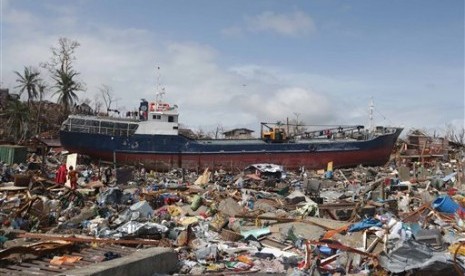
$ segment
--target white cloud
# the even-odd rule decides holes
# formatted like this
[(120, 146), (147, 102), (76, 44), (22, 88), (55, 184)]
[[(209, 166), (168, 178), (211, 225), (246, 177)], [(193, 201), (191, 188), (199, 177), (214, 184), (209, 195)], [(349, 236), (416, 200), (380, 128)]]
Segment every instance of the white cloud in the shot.
[(240, 37), (243, 35), (243, 31), (240, 27), (236, 26), (232, 26), (232, 27), (225, 28), (221, 30), (221, 34), (224, 36), (229, 37)]
[(306, 35), (316, 31), (316, 27), (314, 22), (312, 18), (304, 12), (298, 11), (291, 13), (286, 14), (282, 13), (281, 14), (270, 11), (266, 11), (262, 13), (253, 17), (246, 18), (247, 28), (249, 31), (258, 32), (265, 31), (274, 32), (283, 35), (291, 36)]
[[(102, 84), (110, 85), (117, 101), (113, 107), (125, 111), (136, 108), (141, 98), (154, 99), (157, 87), (157, 73), (160, 73), (160, 85), (166, 88), (166, 99), (179, 105), (181, 114), (180, 121), (187, 126), (208, 129), (220, 124), (226, 128), (245, 127), (258, 130), (260, 121), (284, 121), (298, 113), (305, 123), (332, 123), (335, 119), (331, 95), (322, 94), (311, 80), (324, 79), (324, 76), (309, 78), (309, 74), (298, 74), (286, 72), (281, 68), (273, 67), (266, 67), (256, 64), (241, 64), (230, 67), (221, 66), (220, 53), (213, 47), (193, 41), (165, 41), (161, 45), (156, 33), (145, 29), (125, 28), (115, 28), (107, 26), (89, 26), (85, 22), (69, 20), (64, 26), (56, 23), (61, 21), (60, 17), (43, 17), (25, 12), (32, 20), (23, 20), (12, 26), (17, 32), (12, 32), (4, 43), (5, 50), (4, 71), (5, 84), (11, 88), (15, 86), (14, 70), (20, 71), (26, 65), (35, 65), (48, 60), (51, 54), (50, 47), (56, 45), (58, 38), (62, 36), (78, 41), (81, 45), (76, 51), (75, 69), (81, 73), (80, 78), (86, 83), (87, 92), (78, 94), (82, 101), (86, 98), (93, 100)], [(256, 17), (258, 26), (268, 20), (273, 27), (269, 31), (273, 30), (287, 35), (305, 33), (314, 29), (311, 18), (302, 13), (283, 15), (265, 13)], [(71, 18), (77, 18), (72, 13), (72, 7), (66, 14)], [(332, 83), (334, 79), (326, 78), (325, 83)], [(36, 26), (40, 29), (31, 29)]]
[(11, 9), (4, 5), (2, 11), (2, 22), (3, 36), (11, 32), (15, 32), (15, 35), (18, 36), (22, 35), (24, 33), (32, 33), (40, 28), (40, 20), (33, 14), (27, 11), (15, 9), (13, 8)]
[(260, 93), (254, 93), (245, 97), (241, 105), (243, 111), (249, 110), (253, 112), (257, 118), (270, 122), (274, 122), (278, 121), (285, 122), (286, 118), (293, 119), (298, 113), (299, 119), (307, 124), (315, 124), (323, 122), (329, 122), (332, 117), (328, 98), (318, 93), (304, 88), (288, 86), (288, 87)]
[[(308, 124), (362, 124), (367, 122), (369, 97), (378, 90), (380, 94), (388, 90), (397, 91), (397, 87), (380, 89), (380, 82), (360, 81), (356, 79), (314, 74), (310, 72), (291, 72), (285, 67), (267, 67), (251, 62), (246, 64), (224, 65), (221, 52), (213, 46), (193, 41), (161, 40), (158, 33), (151, 30), (140, 28), (89, 25), (79, 17), (72, 14), (74, 9), (69, 10), (70, 19), (64, 26), (60, 17), (44, 17), (27, 11), (13, 10), (11, 1), (7, 14), (17, 14), (18, 18), (10, 18), (8, 30), (3, 41), (3, 85), (14, 91), (16, 85), (14, 71), (22, 71), (24, 66), (36, 65), (49, 59), (51, 54), (50, 47), (56, 45), (59, 37), (65, 37), (79, 41), (81, 45), (76, 51), (75, 67), (88, 89), (86, 93), (79, 94), (81, 99), (88, 98), (92, 100), (102, 84), (111, 86), (117, 101), (113, 107), (124, 111), (136, 108), (141, 98), (154, 99), (157, 87), (157, 73), (160, 73), (160, 83), (167, 91), (166, 100), (179, 105), (181, 114), (180, 121), (185, 125), (195, 128), (213, 129), (219, 123), (226, 128), (245, 127), (258, 130), (260, 121), (284, 121), (299, 114), (299, 119)], [(310, 17), (303, 13), (280, 14), (266, 12), (248, 20), (250, 30), (276, 32), (283, 35), (297, 35), (311, 33), (315, 27)], [(401, 122), (408, 125), (424, 125), (432, 121), (437, 114), (426, 108), (421, 114), (418, 110), (409, 109), (389, 92), (382, 99), (375, 97), (375, 103), (385, 115), (395, 123)], [(230, 28), (229, 35), (239, 34), (246, 29)], [(375, 114), (378, 122), (390, 123), (383, 118)], [(434, 124), (445, 124), (438, 119)], [(223, 34), (228, 34), (228, 30), (223, 30)]]
[[(142, 29), (124, 28), (116, 29), (108, 27), (92, 28), (93, 32), (80, 30), (82, 26), (76, 26), (72, 32), (66, 32), (68, 38), (78, 40), (81, 45), (76, 51), (75, 67), (81, 73), (81, 77), (87, 84), (88, 92), (79, 94), (81, 99), (87, 98), (92, 100), (102, 84), (112, 86), (117, 101), (113, 107), (124, 111), (136, 108), (140, 98), (153, 99), (157, 89), (157, 71), (155, 67), (160, 66), (160, 83), (167, 91), (166, 99), (179, 105), (181, 113), (180, 121), (188, 127), (210, 129), (221, 123), (226, 129), (240, 126), (258, 130), (260, 121), (284, 121), (298, 113), (305, 123), (321, 124), (334, 122), (336, 117), (330, 93), (326, 95), (313, 88), (320, 83), (333, 83), (333, 86), (342, 86), (347, 83), (322, 76), (290, 73), (274, 67), (265, 67), (255, 64), (243, 64), (228, 68), (220, 67), (220, 54), (210, 46), (194, 42), (168, 41), (162, 44), (154, 42), (157, 34)], [(28, 32), (24, 28), (22, 33), (12, 37), (4, 45), (8, 50), (8, 57), (3, 68), (9, 68), (8, 76), (10, 84), (14, 84), (13, 70), (22, 70), (23, 65), (33, 65), (46, 60), (50, 57), (50, 46), (56, 45), (58, 38), (62, 33), (58, 30), (48, 33), (46, 29), (40, 31)], [(47, 20), (44, 25), (52, 23)]]
[(69, 3), (61, 3), (61, 4), (44, 2), (43, 5), (49, 12), (53, 12), (54, 14), (58, 14), (63, 16), (64, 17), (76, 17), (77, 11), (77, 5), (79, 5), (79, 3), (74, 3), (74, 5), (70, 5)]
[[(160, 75), (160, 83), (167, 91), (166, 99), (179, 105), (181, 113), (181, 122), (190, 127), (210, 129), (221, 123), (225, 128), (246, 127), (257, 130), (261, 121), (285, 121), (287, 117), (292, 118), (296, 112), (300, 114), (300, 119), (307, 123), (329, 123), (335, 119), (331, 109), (329, 96), (320, 94), (313, 89), (308, 81), (300, 81), (308, 77), (284, 72), (280, 69), (252, 64), (244, 64), (228, 68), (221, 68), (218, 52), (210, 46), (194, 42), (169, 41), (162, 44), (154, 43), (156, 34), (143, 29), (116, 29), (108, 27), (93, 28), (92, 32), (84, 32), (76, 25), (73, 32), (67, 32), (67, 37), (79, 41), (81, 45), (76, 51), (75, 67), (81, 73), (80, 77), (86, 82), (88, 91), (79, 95), (81, 99), (87, 98), (92, 100), (102, 84), (112, 86), (117, 103), (113, 106), (123, 111), (136, 108), (140, 98), (153, 99), (157, 89), (157, 66), (161, 66)], [(36, 64), (47, 60), (50, 56), (50, 46), (55, 45), (61, 33), (57, 31), (48, 34), (45, 30), (30, 32), (23, 28), (23, 33), (14, 37), (5, 45), (8, 50), (8, 57), (5, 68), (13, 68), (20, 71), (23, 65)], [(9, 83), (14, 83), (14, 75), (8, 71)]]
[(279, 83), (281, 77), (278, 69), (269, 67), (265, 68), (261, 66), (254, 64), (249, 64), (231, 68), (232, 71), (241, 76), (247, 81), (259, 81), (267, 83), (275, 83), (275, 84)]

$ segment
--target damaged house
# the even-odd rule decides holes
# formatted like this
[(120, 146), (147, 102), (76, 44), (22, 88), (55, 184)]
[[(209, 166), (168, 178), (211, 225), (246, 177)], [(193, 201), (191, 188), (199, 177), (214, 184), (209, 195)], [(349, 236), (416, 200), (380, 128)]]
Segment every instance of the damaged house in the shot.
[(413, 130), (408, 134), (407, 138), (402, 145), (399, 153), (401, 158), (406, 160), (411, 163), (412, 162), (420, 162), (423, 164), (427, 165), (434, 161), (444, 160), (448, 158), (448, 151), (449, 143), (447, 138), (441, 137), (430, 136), (420, 130)]
[(225, 139), (249, 139), (253, 138), (251, 134), (255, 131), (245, 128), (237, 128), (222, 133), (225, 137)]

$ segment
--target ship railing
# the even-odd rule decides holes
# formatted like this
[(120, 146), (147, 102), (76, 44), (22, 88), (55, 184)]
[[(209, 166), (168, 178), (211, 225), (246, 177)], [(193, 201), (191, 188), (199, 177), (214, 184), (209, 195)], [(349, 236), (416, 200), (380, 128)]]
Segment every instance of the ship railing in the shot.
[(134, 134), (135, 133), (135, 129), (120, 128), (104, 127), (92, 126), (72, 125), (68, 125), (68, 130), (72, 132), (86, 133), (97, 134), (109, 135), (120, 136), (129, 136)]
[[(335, 138), (344, 138), (353, 136), (355, 134), (363, 134), (364, 127), (360, 125), (353, 126), (339, 126), (335, 127), (333, 126), (329, 126), (323, 129), (312, 130), (306, 131), (293, 135), (293, 137), (298, 137), (302, 139), (315, 139), (322, 138), (320, 139)], [(320, 127), (322, 126), (317, 126)]]
[(136, 131), (138, 126), (136, 122), (125, 120), (110, 121), (106, 120), (101, 120), (89, 117), (79, 116), (70, 116), (63, 124), (62, 129), (73, 132), (86, 133), (98, 134), (118, 136), (129, 136), (134, 135)]

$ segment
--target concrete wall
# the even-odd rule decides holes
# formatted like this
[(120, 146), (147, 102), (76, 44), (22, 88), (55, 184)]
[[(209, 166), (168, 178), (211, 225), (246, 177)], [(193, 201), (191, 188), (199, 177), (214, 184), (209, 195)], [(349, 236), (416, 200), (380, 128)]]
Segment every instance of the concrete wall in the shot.
[(178, 260), (176, 252), (172, 249), (168, 248), (160, 248), (157, 247), (140, 250), (128, 256), (123, 257), (104, 262), (98, 263), (81, 268), (70, 270), (60, 275), (82, 275), (105, 276), (125, 276), (127, 275), (150, 276), (156, 273), (166, 273), (175, 272)]

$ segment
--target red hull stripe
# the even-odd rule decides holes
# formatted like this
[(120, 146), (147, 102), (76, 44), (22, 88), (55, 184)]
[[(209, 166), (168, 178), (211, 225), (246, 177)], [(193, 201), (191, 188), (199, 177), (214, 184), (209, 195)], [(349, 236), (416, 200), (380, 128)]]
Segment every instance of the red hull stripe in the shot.
[[(390, 149), (375, 149), (377, 150), (353, 151), (315, 152), (289, 153), (243, 153), (227, 154), (223, 153), (211, 154), (194, 154), (190, 153), (176, 154), (157, 154), (131, 153), (115, 152), (114, 157), (112, 152), (97, 152), (93, 151), (90, 155), (96, 159), (111, 161), (116, 157), (116, 163), (137, 165), (142, 163), (148, 168), (159, 170), (164, 170), (174, 168), (197, 169), (211, 168), (238, 169), (242, 169), (254, 163), (271, 163), (281, 165), (286, 169), (296, 169), (303, 166), (308, 169), (322, 169), (326, 168), (328, 162), (333, 162), (335, 168), (342, 167), (353, 167), (358, 165), (375, 166), (384, 165), (389, 159), (391, 153)], [(73, 148), (68, 150), (73, 153)]]

